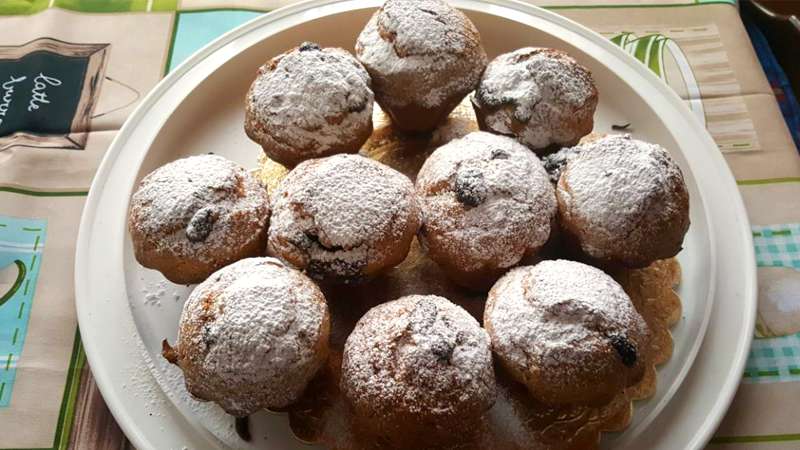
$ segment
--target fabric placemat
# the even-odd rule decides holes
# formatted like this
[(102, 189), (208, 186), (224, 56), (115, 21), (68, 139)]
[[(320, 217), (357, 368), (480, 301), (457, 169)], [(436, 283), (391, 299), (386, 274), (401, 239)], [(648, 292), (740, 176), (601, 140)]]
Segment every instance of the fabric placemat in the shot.
[[(128, 115), (155, 84), (189, 55), (223, 33), (263, 13), (293, 2), (289, 0), (4, 0), (0, 5), (0, 149), (0, 449), (125, 448), (129, 445), (108, 412), (86, 366), (77, 327), (73, 283), (74, 253), (80, 215), (92, 178), (108, 146)], [(800, 163), (800, 159), (732, 0), (544, 0), (535, 2), (593, 29), (636, 57), (677, 92), (708, 129), (735, 175), (752, 223), (760, 285), (757, 333), (736, 400), (709, 447), (721, 449), (797, 449), (800, 445), (800, 423), (793, 414), (800, 396)]]

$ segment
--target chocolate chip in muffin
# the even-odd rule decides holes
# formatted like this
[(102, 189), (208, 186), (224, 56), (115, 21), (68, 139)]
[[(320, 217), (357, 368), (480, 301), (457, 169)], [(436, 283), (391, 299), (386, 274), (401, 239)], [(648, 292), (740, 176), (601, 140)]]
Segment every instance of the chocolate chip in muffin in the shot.
[(317, 51), (321, 49), (319, 45), (315, 43), (306, 41), (302, 43), (299, 47), (299, 51), (303, 52), (306, 51), (310, 51), (315, 50)]
[(436, 321), (438, 310), (436, 304), (423, 298), (417, 302), (410, 314), (409, 323), (413, 331), (417, 333), (422, 332), (432, 327)]
[(487, 196), (487, 189), (482, 172), (475, 168), (468, 168), (457, 171), (455, 183), (455, 193), (458, 201), (468, 206), (474, 207), (479, 205), (484, 202)]
[(491, 152), (490, 159), (494, 160), (503, 159), (509, 159), (510, 156), (508, 152), (502, 149), (498, 148), (491, 150)]
[(612, 335), (609, 339), (611, 344), (620, 356), (622, 358), (622, 362), (628, 367), (632, 367), (637, 362), (637, 351), (634, 345), (625, 337), (621, 335)]
[(581, 151), (581, 147), (576, 146), (574, 147), (567, 147), (546, 156), (542, 160), (544, 167), (553, 183), (557, 183), (561, 173), (564, 169), (570, 159), (578, 155)]
[(336, 273), (348, 278), (344, 282), (358, 281), (362, 270), (366, 263), (363, 261), (356, 261), (350, 262), (335, 258), (330, 260), (318, 260), (314, 259), (310, 260), (307, 266), (306, 271), (309, 276), (316, 280), (324, 280), (325, 274), (332, 273)]
[(416, 304), (409, 317), (409, 324), (413, 333), (425, 335), (431, 340), (430, 347), (431, 352), (439, 363), (448, 363), (456, 347), (457, 341), (452, 335), (448, 336), (453, 328), (448, 318), (445, 315), (440, 317), (439, 310), (434, 302), (424, 298)]
[(205, 240), (211, 232), (215, 221), (216, 221), (217, 215), (212, 207), (204, 207), (197, 211), (191, 219), (185, 230), (187, 238), (192, 242), (201, 242)]
[(432, 353), (435, 355), (440, 363), (445, 363), (449, 361), (452, 356), (456, 346), (454, 342), (448, 340), (442, 336), (441, 339), (436, 340), (432, 345), (431, 348)]

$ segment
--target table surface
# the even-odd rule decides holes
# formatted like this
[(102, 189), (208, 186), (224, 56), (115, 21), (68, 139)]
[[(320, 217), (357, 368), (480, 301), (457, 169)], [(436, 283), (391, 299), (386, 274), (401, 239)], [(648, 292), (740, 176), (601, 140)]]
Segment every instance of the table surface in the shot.
[[(93, 175), (116, 132), (141, 99), (166, 73), (203, 45), (241, 23), (293, 0), (109, 0), (5, 0), (0, 6), (0, 104), (0, 150), (0, 193), (0, 448), (89, 448), (120, 449), (130, 446), (109, 413), (85, 363), (75, 316), (72, 271), (79, 218)], [(618, 43), (651, 67), (693, 107), (719, 146), (736, 178), (752, 224), (760, 283), (758, 330), (737, 397), (709, 447), (721, 449), (796, 449), (800, 444), (800, 421), (793, 415), (800, 393), (800, 158), (782, 119), (772, 91), (760, 67), (733, 2), (722, 0), (543, 0), (535, 1), (595, 30)], [(660, 64), (653, 64), (645, 47), (664, 37), (676, 45), (663, 45)]]

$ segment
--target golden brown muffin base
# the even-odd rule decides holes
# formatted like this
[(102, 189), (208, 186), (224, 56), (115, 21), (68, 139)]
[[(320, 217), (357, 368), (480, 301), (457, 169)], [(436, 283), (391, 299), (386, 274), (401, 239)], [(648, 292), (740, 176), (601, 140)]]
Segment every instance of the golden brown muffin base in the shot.
[(197, 258), (185, 258), (174, 254), (168, 249), (162, 250), (133, 226), (129, 227), (136, 259), (144, 267), (160, 271), (164, 277), (173, 283), (186, 285), (199, 283), (203, 281), (216, 271), (239, 260), (250, 257), (262, 256), (265, 252), (267, 242), (269, 221), (260, 229), (253, 227), (248, 232), (252, 233), (252, 238), (238, 249), (226, 255), (215, 255), (204, 262)]
[(388, 104), (386, 110), (391, 117), (395, 128), (399, 131), (409, 134), (420, 134), (429, 132), (437, 127), (459, 103), (465, 95), (457, 95), (452, 98), (447, 99), (439, 106), (432, 108), (427, 108), (417, 105), (412, 104), (401, 106), (392, 106), (390, 110)]
[(348, 141), (332, 146), (324, 151), (318, 151), (313, 148), (293, 148), (276, 140), (270, 135), (263, 131), (263, 126), (248, 113), (245, 119), (245, 132), (250, 139), (260, 144), (265, 154), (287, 166), (292, 167), (308, 159), (324, 157), (342, 153), (358, 153), (358, 149), (369, 137), (373, 130), (371, 122), (357, 130)]
[[(429, 237), (417, 235), (423, 248), (425, 253), (432, 259), (439, 261), (440, 269), (452, 280), (457, 284), (471, 290), (487, 292), (497, 280), (509, 270), (509, 268), (483, 267), (473, 270), (467, 271), (462, 268), (466, 265), (460, 255), (452, 255), (444, 251), (440, 251), (438, 246), (431, 246)], [(518, 265), (524, 265), (533, 264), (538, 259), (541, 246), (527, 249)], [(424, 231), (420, 234), (430, 234)]]
[[(463, 307), (481, 322), (487, 293), (467, 290), (448, 279), (443, 270), (425, 255), (415, 240), (405, 261), (382, 276), (360, 285), (323, 287), (331, 312), (331, 353), (326, 366), (310, 384), (302, 398), (286, 410), (291, 428), (299, 440), (341, 450), (398, 448), (408, 449), (430, 448), (489, 449), (544, 449), (553, 450), (596, 449), (602, 432), (623, 431), (630, 424), (635, 400), (650, 398), (656, 390), (656, 367), (670, 359), (673, 346), (670, 329), (681, 317), (681, 301), (672, 288), (680, 282), (680, 266), (675, 259), (657, 261), (645, 269), (615, 269), (609, 273), (624, 287), (652, 332), (650, 345), (642, 355), (647, 361), (644, 376), (640, 382), (626, 389), (606, 404), (598, 406), (545, 405), (533, 399), (524, 385), (517, 383), (502, 366), (495, 364), (499, 395), (494, 406), (479, 423), (471, 423), (450, 431), (448, 443), (440, 441), (441, 433), (434, 430), (405, 430), (403, 440), (390, 442), (383, 436), (377, 436), (357, 417), (339, 390), (342, 351), (345, 340), (359, 318), (372, 306), (410, 294), (431, 294), (443, 296)], [(440, 144), (478, 129), (469, 101), (463, 101), (442, 126), (430, 136), (411, 136), (393, 131), (388, 117), (377, 108), (374, 118), (376, 130), (360, 152), (404, 173), (413, 179), (429, 154)], [(287, 172), (287, 168), (265, 159), (256, 174), (271, 191)], [(558, 257), (564, 251), (555, 238), (545, 246), (548, 259)], [(436, 435), (436, 441), (422, 440), (431, 435)]]

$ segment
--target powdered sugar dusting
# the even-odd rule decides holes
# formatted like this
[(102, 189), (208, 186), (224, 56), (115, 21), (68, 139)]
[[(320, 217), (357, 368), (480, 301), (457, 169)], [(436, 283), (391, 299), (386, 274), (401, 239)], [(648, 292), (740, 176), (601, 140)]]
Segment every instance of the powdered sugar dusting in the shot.
[[(424, 164), (418, 175), (416, 187), (421, 204), (427, 244), (440, 247), (453, 256), (463, 255), (464, 269), (471, 270), (489, 266), (510, 267), (518, 263), (527, 251), (541, 247), (549, 238), (556, 207), (554, 190), (539, 159), (528, 149), (511, 138), (480, 132), (475, 132), (453, 141), (436, 150)], [(430, 236), (438, 236), (435, 243), (431, 241)]]
[(144, 238), (144, 245), (159, 252), (170, 253), (182, 258), (192, 258), (205, 262), (214, 261), (214, 255), (225, 254), (236, 251), (259, 237), (253, 231), (267, 226), (269, 211), (267, 192), (243, 167), (220, 156), (212, 155), (201, 155), (181, 159), (162, 166), (145, 177), (132, 197), (129, 224), (132, 232)]
[(613, 336), (621, 336), (638, 344), (637, 339), (649, 333), (646, 324), (621, 286), (600, 270), (584, 264), (565, 260), (554, 260), (514, 269), (499, 280), (490, 293), (484, 320), (491, 329), (493, 347), (503, 361), (522, 373), (529, 373), (534, 366), (548, 368), (566, 376), (557, 382), (565, 388), (577, 380), (569, 377), (579, 370), (590, 370), (601, 365), (607, 363), (603, 356), (618, 357), (614, 352), (602, 352), (610, 346), (609, 339)]
[[(523, 143), (536, 150), (554, 144), (574, 144), (581, 137), (591, 131), (592, 118), (597, 102), (597, 91), (589, 71), (565, 53), (554, 49), (528, 47), (498, 56), (487, 66), (474, 97), (474, 102), (483, 112), (486, 126), (495, 132), (508, 135), (514, 135)], [(579, 126), (588, 122), (590, 128)]]
[(470, 37), (465, 34), (466, 29), (474, 29), (464, 15), (443, 1), (435, 0), (389, 0), (382, 6), (382, 12), (378, 17), (378, 23), (380, 27), (390, 33), (396, 33), (391, 42), (397, 55), (402, 57), (412, 55), (436, 55), (442, 52), (465, 53), (470, 45)]
[(189, 391), (197, 397), (214, 401), (232, 415), (244, 416), (266, 407), (284, 407), (296, 399), (324, 361), (327, 344), (321, 345), (319, 340), (327, 339), (328, 311), (323, 294), (310, 279), (272, 258), (250, 258), (239, 261), (216, 272), (192, 293), (184, 306), (176, 349)]
[(488, 336), (475, 319), (460, 307), (441, 297), (412, 295), (374, 307), (361, 318), (345, 344), (342, 371), (342, 391), (362, 412), (373, 411), (380, 416), (376, 420), (386, 419), (387, 410), (444, 417), (472, 417), (485, 411), (494, 403), (496, 388)]
[(297, 166), (280, 184), (273, 199), (274, 214), (269, 234), (269, 245), (272, 252), (279, 255), (290, 253), (301, 257), (304, 267), (317, 264), (325, 267), (325, 271), (344, 276), (354, 276), (367, 264), (383, 259), (383, 246), (396, 247), (387, 243), (387, 239), (400, 242), (410, 226), (416, 231), (419, 215), (411, 181), (400, 173), (376, 161), (358, 155), (335, 155), (330, 157), (306, 161)]
[[(358, 38), (356, 46), (356, 53), (359, 59), (376, 79), (376, 87), (379, 78), (387, 78), (388, 82), (375, 89), (380, 101), (396, 105), (417, 104), (432, 108), (459, 93), (463, 96), (474, 88), (486, 63), (486, 56), (481, 46), (477, 29), (462, 13), (440, 0), (388, 0), (370, 20)], [(392, 91), (392, 89), (403, 90), (403, 95)], [(386, 90), (385, 96), (381, 96), (381, 89)], [(413, 79), (413, 86), (406, 85)]]
[(560, 213), (572, 223), (582, 223), (580, 239), (582, 249), (591, 256), (601, 258), (625, 249), (636, 252), (641, 242), (660, 238), (649, 234), (658, 224), (672, 221), (681, 216), (688, 222), (684, 209), (688, 196), (681, 171), (663, 147), (657, 145), (633, 139), (628, 135), (613, 135), (579, 146), (580, 154), (569, 161), (558, 183), (557, 194), (562, 207)]
[(145, 286), (141, 293), (144, 300), (143, 302), (145, 305), (161, 307), (161, 300), (166, 293), (166, 281), (160, 280), (155, 282), (147, 284)]
[(371, 124), (373, 97), (368, 73), (353, 56), (341, 49), (333, 48), (321, 49), (314, 44), (306, 43), (297, 50), (293, 50), (277, 57), (261, 68), (247, 95), (247, 121), (257, 125), (248, 125), (248, 131), (262, 145), (268, 138), (273, 145), (285, 147), (286, 151), (301, 149), (309, 151), (311, 156), (320, 154), (342, 143), (351, 141), (353, 135)]

